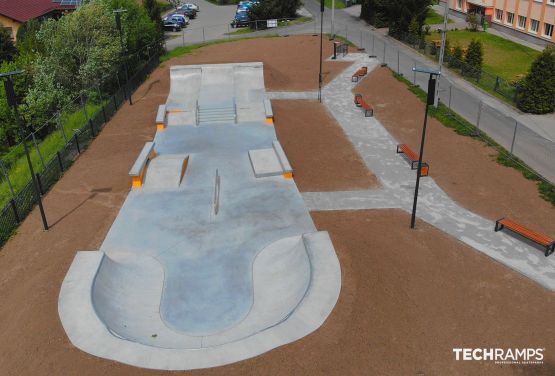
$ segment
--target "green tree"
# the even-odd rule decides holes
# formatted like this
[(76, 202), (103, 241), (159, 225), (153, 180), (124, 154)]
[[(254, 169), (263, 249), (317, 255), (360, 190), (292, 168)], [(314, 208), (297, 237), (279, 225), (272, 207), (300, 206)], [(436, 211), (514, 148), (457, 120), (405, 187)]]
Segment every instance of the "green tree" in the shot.
[(409, 33), (409, 26), (414, 18), (417, 24), (420, 31), (427, 15), (428, 8), (431, 4), (431, 0), (363, 0), (361, 8), (361, 17), (371, 24), (377, 27), (389, 26), (389, 34), (395, 37), (401, 37)]
[(13, 42), (12, 37), (8, 30), (0, 26), (0, 62), (7, 61), (12, 61), (17, 54), (17, 50)]
[(517, 107), (523, 111), (536, 114), (541, 114), (550, 113), (555, 111), (555, 47), (547, 46), (541, 54), (536, 59), (533, 63), (528, 74), (525, 78), (517, 99)]
[(248, 13), (251, 20), (265, 20), (269, 19), (292, 18), (296, 17), (297, 10), (299, 9), (302, 4), (301, 0), (266, 0), (254, 6), (249, 9)]
[(422, 29), (417, 20), (416, 17), (413, 17), (409, 25), (409, 30), (408, 28), (409, 35), (413, 36), (414, 37), (419, 37), (421, 34)]
[(469, 43), (465, 58), (465, 65), (464, 69), (466, 74), (479, 80), (481, 76), (481, 72), (483, 61), (483, 47), (481, 41), (474, 39)]
[(480, 24), (480, 16), (475, 13), (468, 13), (465, 19), (471, 31), (477, 31)]
[(145, 8), (146, 12), (151, 20), (153, 21), (157, 28), (159, 32), (161, 38), (163, 34), (163, 24), (161, 14), (161, 8), (157, 0), (143, 0), (143, 7)]
[(461, 48), (460, 44), (456, 43), (452, 51), (451, 57), (449, 61), (449, 66), (452, 68), (461, 68), (464, 56), (462, 46)]
[(33, 81), (25, 100), (26, 104), (25, 111), (36, 126), (40, 126), (56, 112), (69, 103), (71, 99), (92, 85), (111, 83), (119, 67), (121, 50), (113, 15), (107, 5), (101, 2), (94, 2), (82, 6), (76, 11), (66, 15), (57, 20), (52, 19), (45, 22), (37, 34), (38, 42), (43, 45), (43, 50), (34, 65)]

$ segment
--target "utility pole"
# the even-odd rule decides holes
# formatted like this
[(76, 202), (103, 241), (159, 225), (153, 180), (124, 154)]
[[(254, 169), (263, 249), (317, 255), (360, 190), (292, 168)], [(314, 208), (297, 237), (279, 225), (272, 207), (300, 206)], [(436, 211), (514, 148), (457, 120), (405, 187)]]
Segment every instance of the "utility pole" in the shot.
[[(445, 53), (446, 40), (448, 20), (449, 8), (449, 0), (444, 0), (444, 16), (442, 34), (441, 47), (440, 49), (439, 66), (438, 70), (441, 74)], [(436, 83), (435, 92), (434, 106), (437, 107), (439, 103), (439, 78)]]
[(320, 8), (321, 15), (320, 22), (321, 20), (320, 31), (320, 50), (319, 71), (319, 81), (318, 100), (321, 104), (322, 100), (321, 92), (322, 90), (323, 78), (322, 74), (323, 66), (323, 26), (324, 4), (324, 0), (321, 0), (320, 3), (321, 7)]
[(331, 30), (330, 39), (334, 39), (335, 37), (334, 26), (334, 22), (335, 4), (335, 0), (332, 0), (331, 20)]
[(416, 67), (412, 69), (415, 72), (425, 73), (429, 74), (428, 90), (427, 95), (427, 100), (425, 106), (425, 111), (423, 127), (420, 147), (419, 152), (419, 156), (417, 173), (415, 189), (414, 193), (413, 206), (411, 218), (411, 223), (410, 227), (413, 228), (415, 227), (417, 203), (418, 197), (422, 166), (422, 162), (423, 158), (425, 142), (427, 123), (428, 114), (429, 106), (434, 104), (436, 77), (440, 75), (440, 72), (426, 69), (416, 68)]
[(13, 85), (12, 76), (24, 73), (21, 71), (16, 71), (0, 74), (0, 78), (5, 78), (4, 83), (5, 90), (8, 106), (13, 108), (14, 113), (19, 131), (21, 140), (23, 144), (34, 190), (35, 199), (38, 204), (42, 220), (44, 230), (46, 231), (49, 229), (45, 213), (42, 202), (41, 194), (32, 163), (26, 140), (23, 123), (18, 110), (18, 104)]
[(127, 93), (127, 89), (129, 82), (129, 77), (127, 61), (127, 50), (124, 45), (123, 39), (123, 35), (121, 19), (121, 14), (128, 11), (125, 9), (118, 9), (113, 11), (115, 15), (116, 25), (119, 32), (120, 42), (121, 47), (124, 58), (124, 67), (126, 82), (123, 87), (124, 87), (124, 92), (128, 97), (130, 105), (133, 105), (132, 98), (132, 92)]

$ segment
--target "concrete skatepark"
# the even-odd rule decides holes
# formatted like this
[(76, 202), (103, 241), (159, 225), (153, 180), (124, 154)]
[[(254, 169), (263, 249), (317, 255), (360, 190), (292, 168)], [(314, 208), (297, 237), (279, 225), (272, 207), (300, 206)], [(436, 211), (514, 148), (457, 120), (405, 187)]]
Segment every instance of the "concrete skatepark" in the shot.
[(145, 368), (179, 370), (213, 367), (252, 357), (303, 337), (318, 328), (330, 313), (338, 299), (341, 282), (339, 262), (327, 232), (317, 232), (292, 177), (292, 170), (273, 129), (271, 105), (265, 98), (262, 63), (171, 67), (171, 94), (160, 110), (156, 135), (152, 142), (147, 142), (130, 172), (133, 187), (99, 251), (78, 252), (64, 280), (59, 299), (59, 314), (66, 333), (75, 346), (94, 355)]
[[(350, 75), (361, 65), (367, 65), (371, 71), (378, 63), (362, 55), (351, 55), (346, 58), (355, 62), (354, 66), (348, 69), (324, 89), (324, 103), (336, 119), (367, 165), (379, 178), (382, 188), (378, 190), (339, 192), (315, 192), (303, 193), (304, 204), (312, 210), (337, 210), (375, 208), (400, 208), (410, 211), (410, 202), (414, 181), (414, 174), (403, 159), (394, 153), (396, 142), (387, 132), (376, 119), (364, 117), (352, 104), (352, 90), (354, 85), (350, 81)], [(504, 233), (493, 233), (493, 222), (480, 217), (457, 205), (436, 185), (432, 178), (426, 178), (418, 212), (420, 218), (502, 263), (538, 282), (551, 290), (554, 289), (551, 258), (546, 259), (535, 249)], [(76, 313), (74, 306), (73, 311), (69, 310), (65, 312), (66, 320), (62, 308), (60, 310), (64, 326), (73, 343), (91, 353), (113, 359), (113, 350), (122, 344), (114, 341), (113, 348), (105, 350), (86, 350), (84, 342), (92, 340), (86, 336), (105, 343), (110, 343), (119, 336), (125, 338), (138, 337), (135, 343), (128, 341), (130, 346), (120, 351), (118, 360), (137, 365), (137, 357), (144, 364), (157, 357), (163, 358), (164, 366), (149, 366), (153, 368), (168, 368), (170, 362), (167, 348), (160, 352), (153, 346), (145, 350), (143, 341), (150, 343), (162, 338), (164, 326), (156, 326), (153, 322), (148, 333), (138, 333), (134, 330), (126, 336), (121, 334), (127, 329), (128, 325), (108, 333), (111, 337), (95, 337), (95, 327), (80, 337), (70, 335), (72, 323), (65, 324), (71, 320), (66, 317)], [(156, 164), (165, 165), (164, 158), (172, 159), (174, 165), (170, 169), (177, 170), (183, 167), (183, 162), (187, 160), (186, 171), (182, 180), (176, 179), (170, 184), (181, 189), (192, 170), (196, 154), (188, 151), (184, 153), (180, 151), (178, 146), (173, 149), (168, 146), (168, 155), (157, 149), (164, 147), (161, 137), (166, 137), (168, 145), (174, 138), (170, 136), (173, 127), (180, 127), (179, 122), (175, 119), (189, 117), (193, 123), (198, 120), (194, 111), (199, 108), (195, 100), (188, 106), (172, 109), (169, 97), (166, 122), (177, 121), (158, 133), (154, 141), (157, 155), (151, 160), (141, 189), (132, 191), (130, 196), (142, 191), (144, 195), (156, 191), (165, 193), (175, 188), (164, 186), (152, 187), (153, 180), (148, 178), (155, 175), (148, 173), (159, 173)], [(214, 195), (217, 169), (221, 180), (223, 197), (226, 180), (222, 168), (212, 164), (213, 171), (206, 171), (205, 185), (209, 186), (204, 196), (197, 196), (206, 200), (207, 215), (214, 213)], [(256, 341), (266, 343), (267, 338), (253, 336), (244, 341), (237, 341), (225, 350), (223, 346), (215, 346), (210, 350), (215, 350), (211, 356), (223, 358), (229, 356), (229, 352), (243, 353), (236, 360), (244, 358), (245, 350)], [(143, 265), (143, 261), (136, 258), (134, 262), (129, 261), (126, 269), (112, 273), (110, 269), (116, 269), (119, 265), (110, 265), (106, 261), (106, 274), (111, 275), (116, 273), (134, 275), (134, 271), (148, 270), (148, 275), (157, 275), (156, 267)], [(253, 148), (249, 147), (244, 160), (249, 166), (249, 172), (256, 177), (251, 151), (274, 150), (273, 162), (263, 165), (267, 167), (280, 160), (274, 147), (275, 139), (271, 142)], [(203, 324), (198, 327), (197, 336), (211, 337), (210, 328), (215, 322), (214, 330), (219, 330), (234, 319), (224, 319), (223, 323), (208, 316)], [(70, 275), (86, 274), (76, 269), (75, 273), (69, 272), (63, 289), (72, 284), (77, 292), (79, 283), (87, 291), (91, 291), (91, 282), (82, 277), (71, 279)], [(109, 286), (108, 294), (117, 294), (119, 298), (127, 295), (129, 300), (143, 299), (143, 295), (154, 294), (156, 289), (148, 290), (139, 294), (135, 289), (121, 289), (114, 293)], [(279, 92), (281, 93), (265, 93), (270, 98), (314, 98), (314, 92), (300, 93)], [(104, 260), (86, 260), (85, 256), (94, 252), (82, 252), (76, 259), (76, 263), (89, 263), (93, 265), (81, 270), (91, 269), (95, 274), (99, 263), (104, 264)], [(280, 182), (291, 180), (283, 179), (283, 171), (276, 171), (275, 167), (268, 168), (275, 171), (263, 179), (274, 179)], [(256, 112), (260, 113), (260, 121), (264, 122), (264, 110), (261, 103), (255, 108), (244, 108), (243, 114)], [(294, 314), (287, 319), (274, 328), (283, 328), (293, 323)], [(120, 260), (116, 256), (109, 258), (117, 264), (126, 262), (127, 255), (122, 252)], [(293, 249), (295, 241), (291, 240), (287, 245), (272, 247), (272, 249)], [(145, 250), (140, 253), (149, 253), (148, 247), (138, 241), (133, 245)], [(175, 351), (175, 347), (170, 347), (174, 357), (183, 356), (183, 349)], [(83, 307), (92, 306), (91, 299), (86, 299), (79, 302)], [(256, 264), (256, 258), (253, 264), (253, 280), (257, 281)], [(204, 137), (200, 137), (190, 145), (193, 150)], [(197, 364), (196, 368), (203, 367), (195, 360), (191, 359), (187, 365)], [(119, 312), (108, 312), (109, 318), (118, 317)], [(184, 338), (176, 336), (171, 339), (183, 343)], [(160, 316), (165, 320), (168, 316), (164, 316), (162, 304), (160, 308)], [(215, 143), (219, 150), (228, 143)], [(98, 292), (101, 300), (105, 292), (99, 287)], [(236, 110), (235, 117), (240, 120), (241, 110)], [(190, 322), (184, 320), (184, 327), (191, 328)], [(153, 218), (148, 226), (158, 226)], [(171, 327), (174, 332), (181, 328), (174, 328), (169, 324), (162, 322), (166, 326)], [(99, 321), (101, 329), (105, 323), (94, 317), (92, 319)], [(184, 220), (185, 214), (183, 210), (178, 215), (184, 216), (178, 220)], [(131, 286), (142, 281), (134, 281), (127, 284)], [(76, 291), (72, 299), (78, 299), (79, 295)], [(310, 293), (306, 293), (304, 303), (310, 297)], [(299, 312), (302, 308), (302, 304), (294, 311)], [(127, 201), (121, 213), (128, 208)], [(174, 363), (175, 369), (185, 369), (180, 367)], [(256, 286), (253, 299), (256, 303)], [(263, 256), (265, 252), (260, 251), (258, 255)], [(112, 234), (112, 230), (106, 240), (107, 242)], [(137, 326), (144, 325), (137, 320)], [(178, 206), (186, 205), (177, 201)], [(275, 327), (263, 332), (266, 334)], [(288, 252), (283, 253), (295, 254), (295, 251)], [(158, 315), (153, 307), (154, 316)], [(131, 296), (134, 290), (137, 296)], [(254, 303), (251, 312), (255, 312)], [(75, 326), (80, 326), (76, 319)], [(120, 217), (113, 226), (116, 227)], [(212, 217), (218, 219), (219, 214)], [(226, 201), (222, 198), (222, 205)], [(87, 278), (94, 279), (94, 275)], [(168, 338), (175, 333), (168, 334)], [(115, 300), (109, 297), (110, 302)], [(200, 146), (197, 151), (201, 153)], [(290, 259), (291, 263), (297, 262)], [(245, 126), (249, 126), (246, 121)]]

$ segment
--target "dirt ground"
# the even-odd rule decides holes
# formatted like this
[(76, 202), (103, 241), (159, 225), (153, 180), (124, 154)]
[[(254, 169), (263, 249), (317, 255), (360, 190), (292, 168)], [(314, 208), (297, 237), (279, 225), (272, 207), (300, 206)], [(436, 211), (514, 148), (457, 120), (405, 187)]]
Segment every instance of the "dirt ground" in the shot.
[(304, 192), (313, 191), (338, 191), (364, 189), (371, 189), (379, 186), (377, 179), (366, 167), (364, 162), (333, 117), (329, 114), (324, 106), (316, 101), (300, 100), (272, 100), (272, 106), (275, 118), (275, 126), (278, 137), (294, 169), (295, 181), (300, 191)]
[[(290, 36), (273, 38), (253, 39), (209, 46), (195, 51), (191, 54), (171, 60), (173, 64), (208, 64), (238, 62), (262, 62), (264, 66), (264, 74), (266, 90), (271, 91), (309, 91), (318, 89), (318, 79), (320, 38), (312, 36)], [(349, 62), (337, 62), (323, 61), (323, 72), (324, 84), (328, 83), (340, 72), (353, 63)], [(324, 38), (324, 60), (333, 54), (333, 43)], [(166, 70), (170, 64), (165, 63)]]
[[(45, 197), (44, 202), (51, 228), (47, 233), (41, 230), (39, 212), (35, 209), (0, 253), (0, 375), (128, 376), (181, 374), (199, 375), (362, 375), (515, 374), (519, 369), (498, 365), (455, 362), (451, 350), (453, 346), (546, 347), (546, 365), (521, 367), (519, 374), (550, 375), (555, 374), (554, 346), (555, 334), (549, 318), (555, 307), (554, 295), (536, 284), (423, 223), (414, 231), (407, 231), (407, 214), (397, 211), (369, 211), (312, 213), (317, 227), (330, 232), (341, 263), (343, 284), (339, 302), (322, 328), (303, 339), (254, 358), (228, 366), (196, 372), (169, 373), (145, 370), (94, 357), (73, 347), (64, 332), (58, 317), (57, 302), (61, 283), (77, 251), (98, 249), (130, 189), (129, 169), (144, 143), (152, 139), (157, 106), (165, 101), (168, 91), (168, 67), (175, 62), (165, 62), (165, 68), (156, 71), (134, 96), (135, 106), (124, 105), (88, 149)], [(253, 56), (261, 46), (236, 44)], [(286, 73), (293, 78), (298, 67), (290, 65)], [(305, 64), (312, 63), (307, 54)]]
[[(470, 137), (460, 136), (434, 119), (429, 117), (424, 158), (430, 165), (430, 174), (439, 185), (457, 202), (471, 211), (493, 220), (503, 217), (509, 217), (551, 237), (555, 237), (555, 206), (539, 197), (538, 190), (534, 182), (526, 179), (517, 170), (502, 166), (494, 160), (495, 149), (488, 147), (483, 143)], [(406, 85), (395, 79), (388, 68), (377, 68), (355, 88), (375, 107), (375, 116), (400, 143), (406, 143), (415, 151), (419, 149), (425, 105), (407, 89)]]

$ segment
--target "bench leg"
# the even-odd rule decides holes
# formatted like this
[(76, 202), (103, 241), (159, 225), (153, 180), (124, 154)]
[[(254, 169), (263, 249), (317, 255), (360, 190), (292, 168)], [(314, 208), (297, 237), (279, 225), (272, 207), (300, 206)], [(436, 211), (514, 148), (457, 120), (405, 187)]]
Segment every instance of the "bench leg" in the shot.
[(397, 153), (402, 153), (399, 149), (399, 145), (397, 145), (396, 152)]
[(372, 116), (371, 111), (367, 110), (365, 110), (365, 117), (370, 117)]
[(495, 223), (495, 232), (497, 232), (503, 229), (504, 226), (499, 223), (499, 221), (498, 219)]
[(418, 161), (411, 161), (411, 169), (414, 170), (418, 168)]
[(553, 253), (555, 252), (555, 243), (552, 244), (547, 246), (546, 249), (545, 253), (545, 257), (547, 257)]

